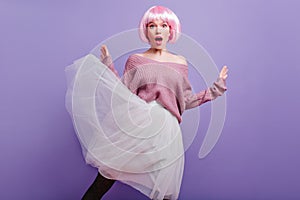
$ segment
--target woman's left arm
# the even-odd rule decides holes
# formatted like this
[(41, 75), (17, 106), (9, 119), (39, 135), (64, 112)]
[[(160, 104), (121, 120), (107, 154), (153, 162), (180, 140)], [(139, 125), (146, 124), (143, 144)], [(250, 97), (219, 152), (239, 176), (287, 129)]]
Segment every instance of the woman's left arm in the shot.
[(228, 73), (228, 69), (227, 66), (224, 66), (221, 71), (217, 80), (218, 81), (215, 81), (211, 87), (196, 94), (193, 94), (191, 89), (189, 86), (185, 92), (185, 109), (190, 109), (200, 105), (204, 103), (215, 99), (219, 96), (220, 96), (227, 90), (226, 83), (227, 82), (225, 82), (228, 76), (227, 71)]

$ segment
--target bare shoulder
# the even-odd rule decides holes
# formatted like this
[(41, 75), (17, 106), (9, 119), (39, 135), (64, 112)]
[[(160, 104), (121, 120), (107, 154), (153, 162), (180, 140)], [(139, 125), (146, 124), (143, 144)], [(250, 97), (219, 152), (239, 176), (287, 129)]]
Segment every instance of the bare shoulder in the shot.
[(174, 60), (175, 62), (180, 64), (187, 65), (188, 65), (185, 57), (180, 55), (177, 55), (173, 54)]
[(134, 54), (129, 55), (129, 57), (140, 56), (144, 57), (143, 54), (138, 53), (134, 53)]
[(144, 57), (144, 53), (136, 53), (132, 54), (132, 56), (140, 56)]

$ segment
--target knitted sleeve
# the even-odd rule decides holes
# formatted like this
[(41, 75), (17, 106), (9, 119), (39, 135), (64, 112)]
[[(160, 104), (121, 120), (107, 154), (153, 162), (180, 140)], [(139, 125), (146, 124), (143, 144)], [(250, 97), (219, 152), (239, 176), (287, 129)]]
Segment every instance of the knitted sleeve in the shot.
[[(124, 71), (123, 73), (122, 82), (133, 92), (132, 88), (131, 87), (134, 78), (136, 74), (136, 71), (133, 69), (136, 67), (140, 64), (139, 61), (133, 58), (131, 57), (133, 56), (129, 56), (129, 57), (126, 62)], [(136, 78), (137, 80), (137, 77)]]
[(206, 102), (216, 99), (217, 97), (222, 95), (227, 89), (226, 84), (224, 80), (220, 78), (218, 78), (217, 81), (215, 81), (211, 87), (198, 93), (194, 94), (193, 93), (190, 86), (188, 86), (184, 92), (185, 100), (185, 109), (190, 109), (200, 105)]

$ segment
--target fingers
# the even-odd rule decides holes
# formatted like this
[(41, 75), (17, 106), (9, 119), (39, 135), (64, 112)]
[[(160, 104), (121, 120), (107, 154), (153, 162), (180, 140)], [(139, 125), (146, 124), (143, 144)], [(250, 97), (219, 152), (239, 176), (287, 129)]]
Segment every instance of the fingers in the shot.
[(228, 70), (227, 66), (223, 66), (223, 67), (220, 73), (220, 78), (221, 78), (225, 80), (228, 76), (227, 72), (228, 74)]
[(105, 55), (107, 54), (107, 46), (106, 45), (102, 45), (101, 48), (101, 53)]
[(228, 71), (228, 70), (227, 66), (223, 66), (222, 70), (220, 71), (226, 74)]
[(105, 57), (109, 56), (109, 54), (108, 49), (106, 45), (102, 45), (100, 51), (101, 49), (101, 55), (100, 56), (102, 61)]

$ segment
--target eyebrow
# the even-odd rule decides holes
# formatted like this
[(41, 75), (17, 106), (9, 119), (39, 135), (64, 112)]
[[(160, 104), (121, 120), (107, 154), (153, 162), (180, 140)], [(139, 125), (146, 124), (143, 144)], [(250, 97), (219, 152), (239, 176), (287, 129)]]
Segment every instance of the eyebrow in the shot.
[[(152, 21), (150, 21), (147, 25), (147, 26), (153, 24), (158, 24)], [(163, 24), (167, 24), (168, 26), (168, 23), (164, 21), (165, 22), (160, 23)]]

